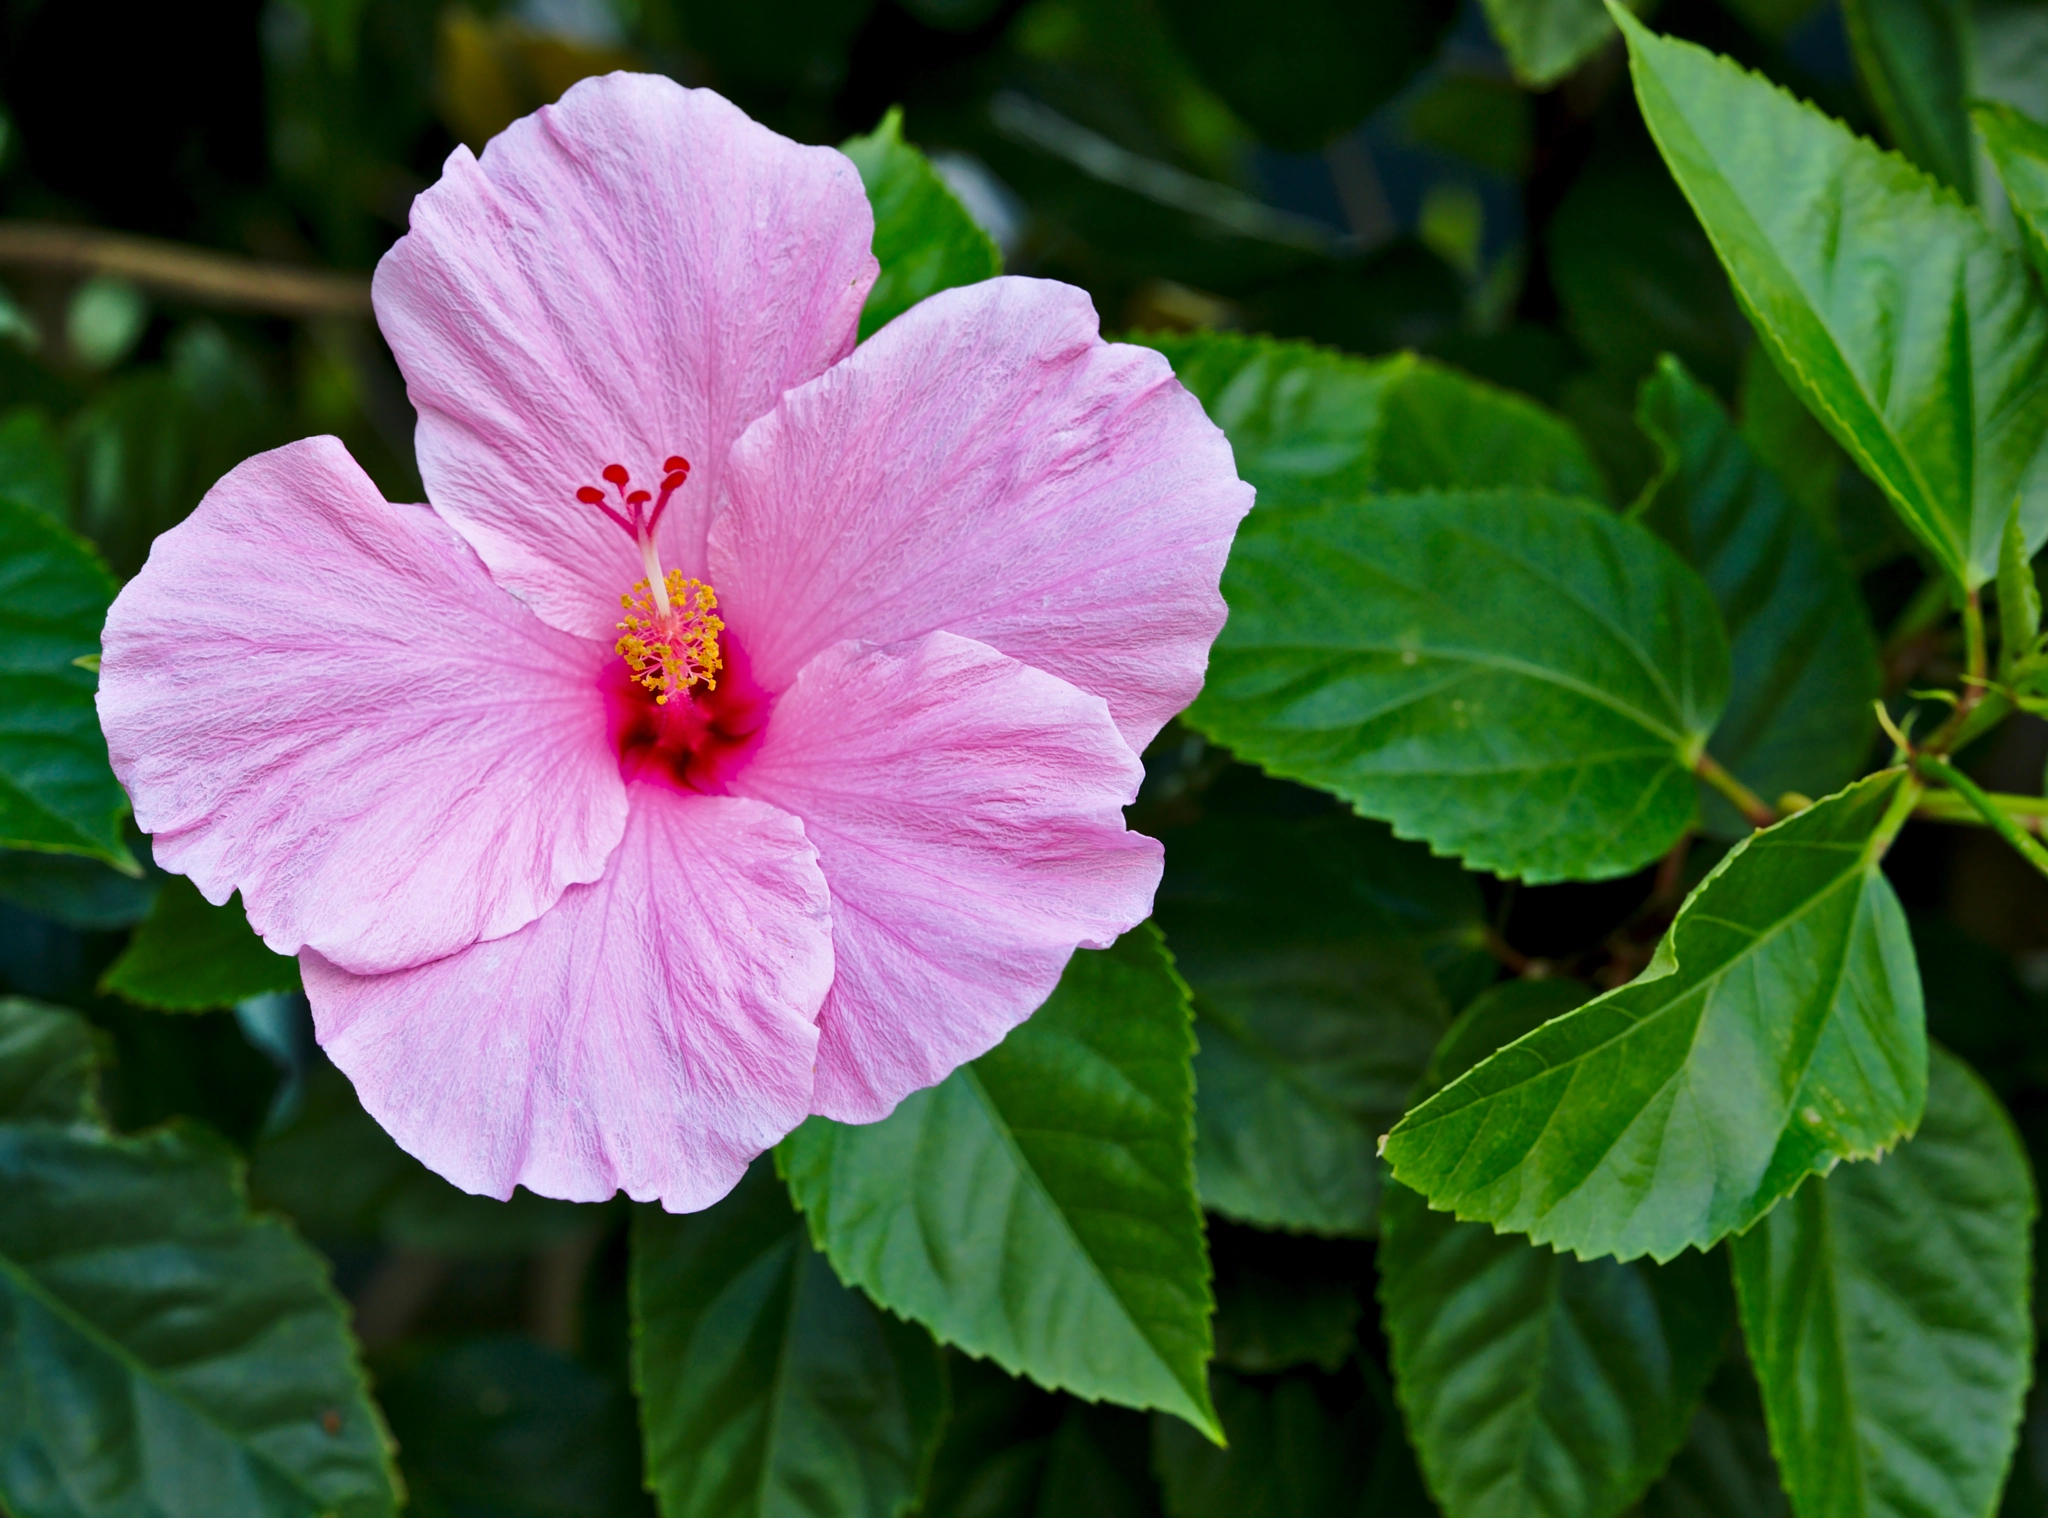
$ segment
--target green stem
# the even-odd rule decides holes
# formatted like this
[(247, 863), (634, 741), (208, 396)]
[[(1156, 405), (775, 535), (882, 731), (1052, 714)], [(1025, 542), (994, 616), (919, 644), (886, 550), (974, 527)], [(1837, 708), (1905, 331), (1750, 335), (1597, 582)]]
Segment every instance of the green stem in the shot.
[[(1997, 810), (2017, 827), (2034, 834), (2048, 834), (2048, 797), (1986, 792), (1986, 797)], [(1980, 810), (1956, 791), (1935, 791), (1922, 794), (1915, 814), (1923, 820), (1967, 824), (1982, 824), (1985, 820)]]
[(1702, 750), (1694, 765), (1694, 771), (1701, 780), (1722, 794), (1755, 828), (1768, 828), (1780, 820), (1777, 811), (1758, 796), (1709, 754)]
[[(1946, 785), (1972, 807), (1986, 823), (2044, 875), (2048, 877), (2048, 849), (2020, 826), (1992, 795), (1986, 792), (1953, 766), (1934, 756), (1921, 755), (1915, 765), (1926, 777)], [(1933, 796), (1921, 797), (1920, 806), (1924, 810)], [(2031, 812), (2034, 825), (2039, 826), (2040, 812)], [(2026, 800), (2031, 798), (2004, 798), (2010, 800)]]
[(1966, 729), (1981, 730), (1981, 725), (1972, 725), (1970, 719), (1986, 693), (1988, 670), (1986, 635), (1980, 593), (1971, 589), (1964, 598), (1962, 612), (1966, 657), (1966, 676), (1953, 713), (1922, 747), (1927, 752), (1939, 755), (1951, 752)]

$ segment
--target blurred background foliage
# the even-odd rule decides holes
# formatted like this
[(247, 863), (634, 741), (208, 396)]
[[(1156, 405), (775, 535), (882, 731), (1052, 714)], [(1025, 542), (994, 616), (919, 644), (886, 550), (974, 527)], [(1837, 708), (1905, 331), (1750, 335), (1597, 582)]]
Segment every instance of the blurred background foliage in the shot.
[[(1924, 636), (1924, 566), (1865, 481), (1836, 455), (1759, 354), (1705, 238), (1646, 137), (1611, 24), (1594, 0), (526, 0), (440, 5), (430, 0), (6, 0), (0, 11), (0, 478), (9, 493), (88, 537), (124, 579), (220, 474), (247, 454), (312, 432), (338, 433), (392, 498), (418, 499), (404, 387), (367, 314), (364, 279), (450, 150), (472, 147), (584, 76), (626, 66), (716, 88), (783, 133), (831, 144), (874, 129), (890, 108), (1016, 271), (1087, 288), (1110, 330), (1245, 329), (1371, 356), (1411, 348), (1554, 406), (1580, 430), (1613, 501), (1631, 500), (1657, 470), (1657, 448), (1636, 423), (1637, 390), (1667, 352), (1728, 404), (1751, 444), (1845, 550), (1883, 644), (1890, 689), (1954, 672), (1957, 651)], [(253, 1197), (291, 1216), (334, 1264), (395, 1435), (415, 1513), (565, 1518), (647, 1512), (629, 1382), (625, 1209), (463, 1197), (396, 1150), (314, 1048), (289, 967), (231, 979), (211, 1010), (138, 1005), (149, 954), (191, 953), (210, 928), (158, 900), (181, 887), (80, 859), (0, 854), (0, 991), (83, 1008), (109, 1041), (106, 1101), (120, 1129), (194, 1117), (250, 1158)], [(1176, 1420), (1080, 1403), (951, 1355), (952, 1409), (927, 1500), (932, 1514), (1405, 1514), (1430, 1512), (1391, 1404), (1369, 1240), (1288, 1236), (1213, 1217), (1219, 1406), (1234, 1443), (1221, 1452)], [(2048, 117), (2048, 6), (1961, 0), (1664, 0), (1654, 24), (1727, 53), (1915, 159), (1966, 198), (1996, 200), (1962, 105), (1989, 96)], [(1890, 870), (1913, 914), (1934, 1032), (1996, 1085), (2041, 1163), (2048, 1150), (2048, 891), (1988, 833), (1920, 828), (1904, 837)], [(1598, 977), (1644, 956), (1630, 941), (1657, 880), (1520, 889), (1450, 871), (1471, 922), (1411, 969), (1430, 1019), (1493, 975), (1477, 946)], [(1155, 745), (1135, 822), (1165, 835), (1242, 815), (1323, 828), (1334, 802), (1257, 776), (1173, 727)], [(1645, 1512), (1736, 1512), (1761, 1452), (1754, 1391), (1734, 1362), (1711, 1385), (1703, 1426)], [(150, 246), (129, 262), (53, 257), (9, 238), (22, 223), (94, 227), (244, 259), (349, 275), (285, 299), (201, 290)], [(1969, 759), (1985, 783), (2030, 790), (2048, 753), (2042, 724), (2026, 720)], [(2048, 1402), (2031, 1419), (2006, 1511), (2048, 1512)]]

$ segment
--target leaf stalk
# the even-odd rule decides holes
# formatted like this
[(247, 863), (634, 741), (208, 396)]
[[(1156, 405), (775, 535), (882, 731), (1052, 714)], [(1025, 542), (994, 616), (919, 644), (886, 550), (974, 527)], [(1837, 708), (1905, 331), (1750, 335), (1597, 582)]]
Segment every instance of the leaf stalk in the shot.
[[(2048, 850), (2032, 833), (2041, 831), (2048, 812), (2048, 798), (1991, 795), (1942, 758), (1924, 753), (1915, 760), (1916, 769), (1924, 776), (1949, 788), (1949, 794), (1968, 806), (1985, 823), (2043, 874), (2048, 877)], [(1917, 808), (1920, 815), (1948, 820), (1975, 820), (1962, 813), (1956, 801), (1944, 798), (1939, 792), (1921, 796)]]
[(1692, 767), (1698, 778), (1724, 796), (1755, 828), (1768, 828), (1780, 820), (1777, 810), (1762, 799), (1703, 749)]

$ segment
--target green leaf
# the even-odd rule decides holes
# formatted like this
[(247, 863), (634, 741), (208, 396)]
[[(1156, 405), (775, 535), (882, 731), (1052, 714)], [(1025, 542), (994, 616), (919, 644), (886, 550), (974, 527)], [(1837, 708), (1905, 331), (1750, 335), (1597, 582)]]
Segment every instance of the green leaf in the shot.
[(15, 1105), (0, 1126), (0, 1500), (18, 1518), (200, 1511), (226, 1518), (390, 1515), (398, 1504), (388, 1439), (369, 1397), (325, 1262), (277, 1220), (250, 1214), (236, 1160), (216, 1141), (176, 1126), (122, 1139), (75, 1120), (89, 1115), (88, 1032), (70, 1014), (10, 1001), (0, 1013), (0, 1083)]
[(1199, 75), (1268, 144), (1288, 151), (1312, 152), (1363, 120), (1433, 58), (1457, 7), (1445, 0), (1384, 0), (1368, 9), (1335, 0), (1281, 0), (1263, 11), (1253, 26), (1235, 0), (1164, 0), (1161, 9)]
[(1193, 1099), (1188, 997), (1154, 929), (1145, 925), (1105, 951), (1078, 951), (1046, 1004), (993, 1050), (870, 1126), (846, 1126), (813, 1117), (781, 1144), (777, 1159), (817, 1243), (844, 1279), (890, 1310), (927, 1325), (938, 1338), (1057, 1389), (1182, 1416), (1213, 1435), (1218, 1428), (1207, 1395), (1211, 1300), (1193, 1168)]
[(1492, 31), (1506, 53), (1517, 80), (1531, 89), (1544, 89), (1558, 82), (1613, 36), (1613, 25), (1598, 0), (1481, 0)]
[(121, 838), (120, 825), (128, 810), (127, 800), (111, 772), (93, 703), (96, 678), (71, 661), (98, 652), (100, 630), (116, 587), (93, 550), (37, 510), (0, 497), (0, 846), (95, 856), (134, 874), (140, 871)]
[[(1700, 572), (1715, 597), (1731, 642), (1731, 699), (1708, 744), (1710, 752), (1760, 796), (1772, 800), (1789, 791), (1818, 796), (1839, 789), (1863, 767), (1875, 727), (1872, 706), (1883, 687), (1877, 645), (1856, 579), (1814, 520), (1756, 460), (1711, 393), (1695, 383), (1676, 360), (1666, 356), (1640, 393), (1639, 420), (1664, 453), (1665, 469), (1636, 512)], [(1710, 794), (1702, 802), (1709, 828), (1722, 838), (1740, 838), (1750, 827), (1722, 797)]]
[(149, 915), (164, 876), (143, 860), (141, 875), (129, 875), (96, 858), (25, 851), (0, 851), (0, 897), (39, 916), (74, 928), (106, 930), (130, 927)]
[(759, 1515), (763, 1518), (893, 1518), (916, 1505), (936, 1447), (946, 1399), (940, 1351), (923, 1331), (881, 1312), (835, 1277), (824, 1257), (813, 1250), (769, 1159), (762, 1157), (723, 1202), (695, 1216), (671, 1216), (643, 1206), (634, 1211), (631, 1282), (635, 1388), (641, 1398), (648, 1481), (665, 1515)]
[(589, 1231), (595, 1209), (516, 1190), (509, 1202), (462, 1192), (403, 1151), (362, 1108), (348, 1079), (324, 1061), (310, 1076), (296, 1116), (281, 1131), (265, 1133), (253, 1154), (250, 1185), (258, 1204), (287, 1213), (303, 1232), (325, 1244), (378, 1244), (457, 1257), (516, 1256)]
[(1640, 1508), (1641, 1518), (1789, 1518), (1791, 1508), (1780, 1484), (1754, 1380), (1738, 1355), (1729, 1357), (1709, 1385), (1704, 1402), (1696, 1412), (1687, 1440), (1657, 1483), (1646, 1493)]
[(603, 1377), (577, 1360), (523, 1337), (507, 1336), (465, 1341), (405, 1360), (379, 1377), (379, 1393), (401, 1446), (403, 1471), (412, 1496), (406, 1512), (429, 1518), (652, 1518), (653, 1504), (641, 1491), (634, 1408), (624, 1381)]
[(38, 1121), (61, 1123), (100, 1121), (96, 1072), (102, 1061), (102, 1050), (89, 1024), (74, 1013), (23, 998), (0, 997), (0, 1123)]
[(167, 878), (148, 917), (135, 931), (125, 949), (103, 975), (100, 988), (145, 1006), (172, 1011), (201, 1011), (230, 1006), (257, 995), (301, 989), (297, 959), (272, 952), (252, 931), (236, 896), (218, 908), (207, 902), (194, 885), (181, 875)]
[(2017, 665), (2034, 652), (2040, 630), (2042, 607), (2040, 592), (2026, 549), (2016, 510), (2009, 515), (2002, 543), (1997, 585), (2000, 632), (1999, 668), (2002, 680), (2011, 680)]
[(1350, 501), (1375, 492), (1520, 486), (1597, 497), (1603, 493), (1600, 474), (1569, 425), (1526, 398), (1408, 354), (1368, 362), (1303, 343), (1207, 331), (1183, 335), (1142, 334), (1134, 338), (1160, 350), (1231, 442), (1239, 473), (1258, 490), (1257, 515), (1271, 516), (1284, 509)]
[(1993, 576), (2006, 512), (2017, 494), (2030, 546), (2048, 539), (2048, 321), (2024, 264), (1971, 211), (1909, 164), (1872, 146), (1766, 81), (1689, 43), (1662, 38), (1619, 11), (1628, 41), (1639, 104), (1670, 169), (1696, 210), (1758, 332), (1805, 403), (1886, 493), (1903, 519), (1945, 569), (1971, 589)]
[(2048, 128), (2008, 104), (1981, 100), (1972, 104), (1971, 115), (1991, 155), (2032, 265), (2043, 282), (2048, 284)]
[(1232, 614), (1213, 651), (1207, 685), (1186, 720), (1269, 773), (1321, 787), (1475, 868), (1537, 881), (1624, 875), (1665, 852), (1697, 817), (1691, 768), (1727, 697), (1728, 649), (1707, 587), (1652, 533), (1590, 504), (1528, 490), (1391, 496), (1272, 517), (1256, 510), (1240, 532), (1222, 584)]
[[(1398, 1395), (1428, 1484), (1448, 1518), (1520, 1514), (1607, 1518), (1641, 1495), (1686, 1438), (1695, 1405), (1720, 1356), (1732, 1312), (1727, 1276), (1719, 1260), (1689, 1251), (1666, 1265), (1578, 1259), (1430, 1210), (1418, 1194), (1397, 1185), (1386, 1193), (1379, 1251), (1380, 1297)], [(1490, 990), (1459, 1018), (1431, 1071), (1445, 1078), (1584, 1001), (1586, 988), (1566, 981), (1516, 981)]]
[(1433, 1206), (1582, 1255), (1668, 1258), (1747, 1227), (1810, 1173), (1882, 1152), (1916, 1127), (1925, 1100), (1925, 1035), (1920, 987), (1903, 913), (1878, 863), (1912, 796), (1900, 770), (1875, 775), (1736, 845), (1688, 899), (1641, 977), (1518, 1040), (1406, 1115), (1385, 1148), (1395, 1177), (1427, 1196)]
[(882, 268), (863, 308), (859, 335), (863, 339), (929, 295), (944, 289), (988, 279), (1002, 272), (1002, 256), (986, 232), (974, 221), (920, 151), (902, 140), (902, 109), (892, 108), (872, 133), (846, 140), (841, 149), (855, 162), (874, 209), (873, 251)]
[(1973, 42), (1969, 7), (1965, 0), (1844, 0), (1843, 11), (1858, 71), (1893, 143), (1909, 158), (1967, 199), (1975, 199), (1974, 147), (1965, 110)]
[(1447, 882), (1448, 931), (1481, 940), (1484, 925), (1477, 891), (1455, 867), (1361, 819), (1338, 815), (1296, 820), (1220, 817), (1164, 833), (1168, 863), (1154, 912), (1196, 997), (1196, 1171), (1203, 1203), (1219, 1213), (1259, 1225), (1337, 1234), (1370, 1234), (1376, 1225), (1381, 1174), (1375, 1142), (1399, 1115), (1449, 1016), (1415, 933), (1381, 904), (1381, 894), (1413, 880)]
[(1800, 1518), (1975, 1518), (1994, 1509), (2012, 1453), (2032, 1364), (2031, 1259), (2036, 1200), (2025, 1150), (1997, 1100), (1968, 1067), (1936, 1046), (1932, 1053), (1925, 1118), (1916, 1136), (1877, 1163), (1847, 1165), (1808, 1182), (1734, 1245), (1735, 1278), (1745, 1336), (1757, 1371), (1778, 1463)]
[(1228, 1440), (1227, 1448), (1212, 1445), (1179, 1420), (1154, 1416), (1153, 1464), (1160, 1477), (1165, 1510), (1173, 1518), (1353, 1518), (1362, 1511), (1358, 1496), (1370, 1478), (1373, 1450), (1371, 1409), (1355, 1376), (1336, 1378), (1298, 1371), (1266, 1382), (1252, 1382), (1218, 1371), (1213, 1378), (1215, 1400)]
[(1661, 1266), (1644, 1261), (1582, 1260), (1434, 1211), (1414, 1192), (1394, 1186), (1387, 1195), (1380, 1248), (1381, 1300), (1397, 1389), (1428, 1485), (1448, 1518), (1490, 1518), (1497, 1514), (1552, 1514), (1608, 1518), (1642, 1495), (1686, 1438), (1698, 1396), (1719, 1357), (1731, 1316), (1725, 1268), (1714, 1257), (1688, 1252)]

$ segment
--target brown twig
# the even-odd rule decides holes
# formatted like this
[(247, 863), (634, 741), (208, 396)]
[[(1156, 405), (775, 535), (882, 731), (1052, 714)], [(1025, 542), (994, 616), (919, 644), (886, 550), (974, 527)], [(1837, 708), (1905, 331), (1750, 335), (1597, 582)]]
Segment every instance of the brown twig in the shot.
[(371, 286), (364, 276), (266, 262), (162, 240), (86, 227), (22, 221), (0, 221), (0, 264), (77, 275), (109, 275), (123, 278), (165, 294), (202, 304), (293, 317), (361, 317), (371, 315)]

